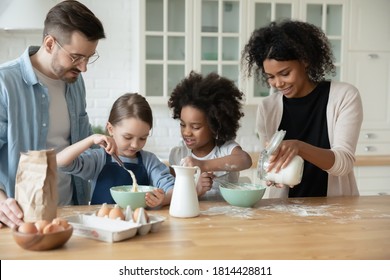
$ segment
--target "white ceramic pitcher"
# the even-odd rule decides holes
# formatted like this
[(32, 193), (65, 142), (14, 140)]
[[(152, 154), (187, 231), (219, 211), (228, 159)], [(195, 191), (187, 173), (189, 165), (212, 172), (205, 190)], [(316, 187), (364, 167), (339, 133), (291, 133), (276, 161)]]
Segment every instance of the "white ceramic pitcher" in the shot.
[(200, 214), (198, 197), (196, 190), (196, 185), (195, 183), (199, 177), (201, 171), (199, 167), (189, 167), (173, 165), (172, 168), (174, 168), (176, 175), (172, 197), (169, 210), (169, 214), (174, 217), (183, 218), (197, 217)]

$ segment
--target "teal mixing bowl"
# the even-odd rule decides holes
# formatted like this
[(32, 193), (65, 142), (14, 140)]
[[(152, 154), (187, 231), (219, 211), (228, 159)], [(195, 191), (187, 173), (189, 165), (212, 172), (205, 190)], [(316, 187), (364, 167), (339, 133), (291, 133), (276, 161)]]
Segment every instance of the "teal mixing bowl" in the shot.
[(152, 186), (148, 186), (140, 185), (138, 187), (138, 192), (132, 192), (132, 186), (128, 185), (123, 186), (119, 186), (111, 187), (110, 190), (111, 195), (116, 204), (117, 204), (122, 208), (126, 209), (129, 204), (131, 208), (133, 210), (140, 207), (146, 208), (146, 204), (145, 197), (146, 193), (151, 192), (156, 188)]
[(265, 186), (260, 185), (256, 184), (246, 183), (233, 183), (235, 184), (229, 183), (225, 184), (221, 183), (219, 186), (220, 191), (222, 196), (229, 204), (233, 206), (246, 207), (253, 207), (264, 195), (266, 189)]

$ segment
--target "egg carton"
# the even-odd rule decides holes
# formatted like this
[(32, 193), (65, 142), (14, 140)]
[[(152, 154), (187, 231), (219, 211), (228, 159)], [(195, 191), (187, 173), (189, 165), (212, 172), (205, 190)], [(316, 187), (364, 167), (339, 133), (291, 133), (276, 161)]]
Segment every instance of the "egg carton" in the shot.
[(158, 232), (165, 217), (154, 215), (149, 215), (149, 221), (140, 221), (135, 222), (131, 219), (127, 220), (110, 219), (107, 217), (98, 217), (94, 212), (89, 214), (83, 214), (67, 217), (68, 222), (72, 225), (74, 229), (73, 233), (74, 235), (107, 242), (113, 243), (131, 238), (138, 234), (139, 235), (144, 235), (151, 233)]

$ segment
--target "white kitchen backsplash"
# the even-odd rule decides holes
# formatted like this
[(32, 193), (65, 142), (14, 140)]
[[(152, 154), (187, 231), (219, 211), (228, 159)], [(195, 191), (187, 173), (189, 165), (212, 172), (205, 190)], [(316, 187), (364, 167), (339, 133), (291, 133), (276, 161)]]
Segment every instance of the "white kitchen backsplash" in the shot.
[[(101, 40), (97, 48), (100, 56), (97, 62), (88, 66), (88, 71), (83, 74), (87, 90), (87, 97), (88, 111), (92, 126), (105, 125), (112, 103), (122, 94), (126, 92), (139, 92), (138, 57), (139, 57), (138, 0), (118, 0), (114, 1), (96, 0), (84, 0), (79, 2), (83, 2), (102, 20), (106, 33), (106, 39)], [(180, 140), (180, 130), (178, 122), (172, 119), (171, 113), (166, 105), (152, 105), (154, 120), (154, 127), (152, 136), (148, 140), (146, 149), (155, 153), (162, 159), (168, 158), (170, 148)], [(0, 64), (9, 60), (16, 58), (21, 55), (28, 45), (40, 45), (42, 40), (42, 31), (0, 31)], [(256, 152), (260, 151), (259, 142), (255, 133), (255, 122), (256, 106), (245, 106), (244, 111), (245, 115), (241, 122), (241, 126), (236, 140), (242, 145), (243, 149), (249, 152)]]

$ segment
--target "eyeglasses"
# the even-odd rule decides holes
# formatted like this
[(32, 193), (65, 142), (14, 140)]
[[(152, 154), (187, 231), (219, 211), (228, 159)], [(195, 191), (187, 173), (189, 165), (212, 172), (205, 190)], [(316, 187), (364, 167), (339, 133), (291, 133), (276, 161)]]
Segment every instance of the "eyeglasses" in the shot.
[(91, 64), (93, 63), (100, 57), (97, 51), (92, 55), (88, 57), (82, 55), (78, 55), (72, 54), (68, 51), (56, 40), (55, 41), (55, 42), (67, 55), (71, 60), (73, 65), (77, 65), (83, 62), (86, 62), (87, 64)]

